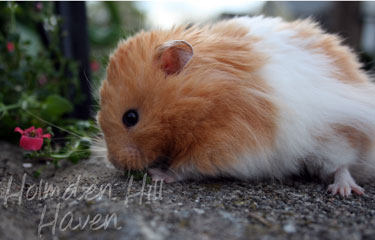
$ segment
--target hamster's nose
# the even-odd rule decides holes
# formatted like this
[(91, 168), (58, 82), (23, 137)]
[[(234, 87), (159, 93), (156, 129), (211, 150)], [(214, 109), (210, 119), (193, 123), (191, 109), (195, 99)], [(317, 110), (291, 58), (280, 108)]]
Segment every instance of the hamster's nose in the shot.
[(134, 170), (141, 170), (145, 168), (142, 154), (136, 147), (132, 146), (126, 146), (118, 151), (116, 154), (109, 154), (108, 157), (109, 161), (117, 168), (121, 170), (127, 169)]

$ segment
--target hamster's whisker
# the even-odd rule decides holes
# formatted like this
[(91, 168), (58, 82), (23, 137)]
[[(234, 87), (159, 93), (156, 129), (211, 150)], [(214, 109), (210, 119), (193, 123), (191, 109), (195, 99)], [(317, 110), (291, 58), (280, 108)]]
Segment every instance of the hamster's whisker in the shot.
[(96, 151), (107, 151), (107, 149), (103, 147), (104, 148), (98, 147), (92, 147), (91, 150)]
[(90, 88), (90, 93), (92, 97), (92, 98), (96, 103), (97, 105), (95, 106), (99, 106), (99, 104), (98, 97), (94, 95), (94, 92), (99, 88), (95, 86), (94, 86), (92, 82), (88, 79), (86, 72), (84, 70), (83, 74), (84, 72), (84, 77)]

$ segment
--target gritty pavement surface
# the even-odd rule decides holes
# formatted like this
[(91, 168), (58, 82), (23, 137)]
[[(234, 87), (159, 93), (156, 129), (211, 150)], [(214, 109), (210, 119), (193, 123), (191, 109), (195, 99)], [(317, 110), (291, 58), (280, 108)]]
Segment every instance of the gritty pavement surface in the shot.
[[(0, 143), (0, 239), (260, 239), (264, 240), (285, 239), (305, 240), (316, 239), (338, 239), (342, 240), (375, 239), (375, 185), (363, 185), (367, 193), (363, 196), (352, 196), (346, 199), (325, 193), (326, 186), (316, 181), (298, 178), (288, 180), (284, 183), (274, 182), (246, 182), (229, 179), (216, 179), (168, 184), (152, 183), (149, 178), (137, 173), (124, 173), (116, 170), (103, 159), (91, 158), (75, 164), (67, 163), (56, 170), (52, 165), (23, 159), (21, 149), (5, 143)], [(41, 166), (45, 166), (40, 176), (36, 179), (32, 173)]]

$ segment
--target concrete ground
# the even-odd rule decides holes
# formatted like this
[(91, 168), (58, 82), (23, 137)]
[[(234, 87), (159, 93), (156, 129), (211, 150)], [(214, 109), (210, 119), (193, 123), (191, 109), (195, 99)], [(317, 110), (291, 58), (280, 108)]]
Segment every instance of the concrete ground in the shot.
[[(261, 239), (265, 240), (282, 239), (338, 239), (342, 240), (375, 239), (375, 185), (365, 185), (366, 194), (362, 196), (352, 196), (346, 199), (325, 193), (326, 186), (316, 181), (298, 178), (288, 180), (284, 183), (272, 182), (243, 182), (230, 179), (214, 179), (197, 182), (193, 181), (169, 184), (153, 184), (149, 178), (137, 173), (124, 173), (116, 170), (103, 160), (93, 158), (82, 161), (75, 165), (66, 163), (60, 168), (56, 169), (51, 165), (23, 159), (21, 148), (0, 142), (0, 239)], [(39, 178), (33, 177), (33, 171), (41, 166), (45, 166)], [(24, 163), (33, 163), (31, 167)]]

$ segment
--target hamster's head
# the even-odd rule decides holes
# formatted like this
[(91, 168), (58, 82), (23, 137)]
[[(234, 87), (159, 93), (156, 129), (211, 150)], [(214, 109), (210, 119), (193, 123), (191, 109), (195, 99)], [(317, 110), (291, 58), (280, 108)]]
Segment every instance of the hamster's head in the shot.
[[(235, 84), (228, 80), (230, 73), (223, 71), (215, 71), (213, 67), (208, 67), (207, 58), (198, 56), (202, 50), (198, 49), (198, 55), (194, 45), (189, 41), (174, 39), (169, 36), (151, 32), (152, 33), (141, 33), (132, 38), (120, 43), (110, 58), (106, 76), (100, 90), (100, 110), (97, 117), (99, 125), (103, 132), (108, 152), (108, 158), (117, 168), (139, 170), (147, 168), (158, 162), (171, 166), (177, 166), (193, 159), (201, 159), (197, 163), (201, 169), (214, 169), (213, 164), (219, 164), (212, 156), (219, 156), (221, 161), (230, 152), (228, 148), (241, 146), (255, 140), (246, 138), (255, 134), (246, 134), (251, 127), (242, 122), (247, 118), (256, 123), (264, 120), (264, 115), (257, 119), (256, 114), (245, 106), (249, 100), (241, 89), (245, 89), (241, 83)], [(264, 109), (264, 105), (258, 101), (253, 100), (258, 107)], [(260, 126), (254, 126), (255, 132), (265, 130)], [(218, 66), (221, 62), (214, 61), (211, 66)], [(228, 66), (227, 61), (221, 65)]]
[(170, 41), (160, 44), (152, 40), (148, 34), (141, 35), (120, 44), (117, 49), (111, 57), (107, 70), (107, 75), (101, 86), (100, 95), (100, 110), (98, 114), (98, 122), (104, 134), (108, 153), (108, 158), (117, 168), (139, 170), (150, 166), (153, 162), (170, 157), (175, 146), (173, 132), (177, 129), (181, 129), (188, 122), (191, 109), (197, 108), (198, 100), (179, 99), (176, 87), (172, 82), (183, 70), (193, 56), (193, 48), (189, 43), (180, 40)]

